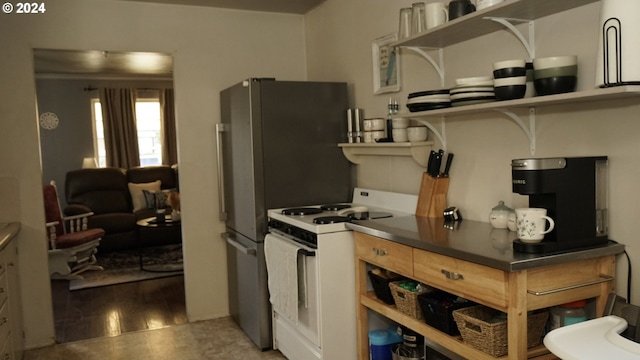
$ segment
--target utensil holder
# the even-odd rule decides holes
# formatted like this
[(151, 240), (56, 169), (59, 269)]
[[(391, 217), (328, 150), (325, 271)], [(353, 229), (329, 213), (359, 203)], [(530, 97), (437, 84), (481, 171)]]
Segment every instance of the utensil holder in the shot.
[(423, 173), (415, 216), (419, 216), (433, 218), (442, 218), (444, 217), (443, 213), (447, 203), (446, 199), (450, 180), (450, 177), (441, 177), (435, 178), (426, 173)]

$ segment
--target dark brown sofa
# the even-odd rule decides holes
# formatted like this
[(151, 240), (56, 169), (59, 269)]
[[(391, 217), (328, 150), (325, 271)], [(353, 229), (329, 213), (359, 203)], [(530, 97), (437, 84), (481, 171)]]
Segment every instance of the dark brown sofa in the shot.
[(71, 171), (66, 174), (65, 187), (67, 206), (64, 210), (65, 214), (74, 214), (80, 212), (91, 211), (95, 214), (89, 218), (89, 228), (103, 228), (106, 233), (99, 247), (99, 251), (105, 252), (136, 248), (140, 246), (151, 246), (181, 243), (181, 232), (179, 227), (153, 228), (143, 228), (136, 225), (137, 220), (155, 216), (155, 209), (149, 206), (146, 198), (137, 197), (137, 201), (132, 198), (132, 192), (136, 191), (137, 196), (141, 194), (140, 187), (146, 187), (159, 179), (160, 189), (168, 191), (178, 191), (177, 167), (163, 166), (147, 166), (134, 168), (127, 170), (116, 168), (81, 169)]

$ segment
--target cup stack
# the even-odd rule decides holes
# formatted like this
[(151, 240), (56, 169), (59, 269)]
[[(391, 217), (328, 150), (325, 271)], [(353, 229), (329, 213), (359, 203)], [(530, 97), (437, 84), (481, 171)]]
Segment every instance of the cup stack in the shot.
[(497, 62), (493, 64), (494, 84), (494, 89), (496, 100), (510, 100), (524, 98), (527, 89), (526, 62), (524, 59), (520, 60), (510, 60)]
[(375, 142), (379, 139), (386, 137), (385, 126), (385, 119), (381, 118), (374, 118), (370, 119), (363, 119), (364, 137), (364, 143), (370, 143)]
[(408, 118), (393, 118), (392, 121), (392, 137), (394, 142), (405, 142), (409, 141), (407, 131), (410, 122)]

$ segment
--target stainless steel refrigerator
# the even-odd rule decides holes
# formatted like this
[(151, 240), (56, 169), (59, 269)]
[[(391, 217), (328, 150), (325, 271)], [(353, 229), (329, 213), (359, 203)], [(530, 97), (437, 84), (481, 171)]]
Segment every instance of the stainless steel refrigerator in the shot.
[(268, 294), (266, 266), (264, 256), (264, 237), (268, 230), (266, 213), (268, 209), (350, 201), (353, 184), (351, 167), (337, 144), (346, 138), (347, 86), (343, 83), (276, 81), (272, 79), (249, 79), (220, 92), (221, 122), (216, 127), (221, 218), (226, 221), (226, 232), (221, 235), (227, 243), (227, 252), (230, 314), (235, 321), (259, 348), (266, 349), (272, 347), (271, 330), (271, 311)]

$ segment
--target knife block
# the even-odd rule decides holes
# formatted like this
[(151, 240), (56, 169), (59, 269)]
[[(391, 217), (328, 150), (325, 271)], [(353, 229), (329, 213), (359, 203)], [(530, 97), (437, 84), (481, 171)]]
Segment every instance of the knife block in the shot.
[(415, 216), (418, 216), (432, 218), (444, 218), (443, 214), (447, 203), (446, 199), (450, 180), (450, 177), (444, 177), (434, 178), (427, 173), (423, 173)]

